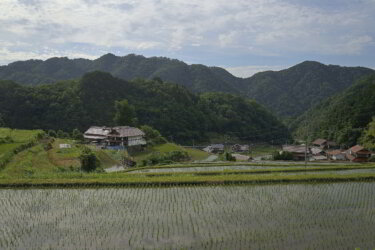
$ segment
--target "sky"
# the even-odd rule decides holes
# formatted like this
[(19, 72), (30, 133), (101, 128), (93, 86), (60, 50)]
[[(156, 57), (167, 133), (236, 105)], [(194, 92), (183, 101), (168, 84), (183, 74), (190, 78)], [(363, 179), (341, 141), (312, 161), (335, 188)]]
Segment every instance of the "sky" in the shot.
[(32, 59), (46, 59), (52, 57), (84, 58), (95, 59), (107, 53), (123, 56), (131, 53), (143, 55), (147, 57), (160, 56), (178, 59), (190, 64), (201, 64), (224, 67), (236, 76), (247, 77), (259, 71), (284, 69), (306, 60), (313, 60), (328, 64), (347, 66), (361, 66), (375, 68), (375, 0), (203, 0), (0, 0), (0, 66), (14, 61)]

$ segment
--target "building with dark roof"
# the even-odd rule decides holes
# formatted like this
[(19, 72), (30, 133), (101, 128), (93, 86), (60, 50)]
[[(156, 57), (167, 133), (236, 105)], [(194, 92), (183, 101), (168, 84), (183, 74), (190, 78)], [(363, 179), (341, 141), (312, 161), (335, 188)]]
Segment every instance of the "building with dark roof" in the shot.
[(367, 162), (371, 156), (371, 152), (363, 147), (359, 145), (355, 145), (346, 151), (346, 158), (353, 162)]
[(145, 135), (143, 131), (137, 128), (127, 126), (109, 127), (103, 127), (91, 126), (84, 134), (84, 139), (88, 142), (106, 146), (129, 146), (146, 145), (146, 141), (144, 138)]

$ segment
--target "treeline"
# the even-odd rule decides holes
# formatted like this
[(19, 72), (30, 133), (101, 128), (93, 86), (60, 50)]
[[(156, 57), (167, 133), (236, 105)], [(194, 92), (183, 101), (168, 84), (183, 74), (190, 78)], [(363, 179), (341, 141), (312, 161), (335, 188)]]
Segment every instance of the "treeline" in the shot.
[(296, 130), (296, 136), (300, 138), (307, 137), (311, 139), (319, 137), (334, 140), (340, 144), (347, 147), (352, 146), (358, 143), (362, 143), (368, 145), (375, 144), (374, 124), (370, 123), (375, 115), (375, 75), (364, 78), (343, 92), (321, 103), (307, 112), (302, 116), (292, 125)]
[(148, 80), (139, 79), (127, 81), (116, 78), (109, 74), (97, 71), (85, 75), (79, 80), (64, 81), (53, 84), (32, 87), (20, 85), (11, 81), (0, 81), (0, 115), (3, 125), (14, 128), (31, 129), (39, 128), (49, 130), (71, 132), (74, 128), (83, 131), (93, 125), (114, 126), (115, 102), (126, 99), (130, 105), (134, 106), (137, 126), (148, 124), (160, 131), (167, 139), (181, 143), (186, 143), (206, 141), (216, 135), (225, 136), (242, 140), (257, 141), (285, 140), (289, 135), (287, 129), (268, 111), (253, 101), (235, 95), (219, 93), (194, 94), (181, 85), (164, 82), (160, 79)]

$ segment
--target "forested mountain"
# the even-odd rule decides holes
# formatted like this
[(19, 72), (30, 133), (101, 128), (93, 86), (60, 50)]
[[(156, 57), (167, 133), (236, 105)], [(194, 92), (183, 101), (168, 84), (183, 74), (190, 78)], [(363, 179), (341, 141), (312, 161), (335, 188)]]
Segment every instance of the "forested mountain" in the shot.
[(375, 116), (375, 74), (361, 80), (343, 92), (322, 102), (318, 105), (307, 112), (296, 121), (295, 126), (297, 126), (296, 135), (302, 139), (306, 134), (311, 138), (315, 138), (320, 137), (335, 140), (342, 145), (351, 146), (357, 143), (358, 139), (371, 121), (373, 116)]
[(355, 81), (364, 76), (375, 72), (375, 71), (367, 68), (359, 67), (343, 67), (331, 65), (325, 65), (317, 62), (307, 61), (288, 69), (275, 72), (269, 71), (256, 74), (252, 77), (245, 79), (247, 88), (246, 95), (256, 100), (260, 103), (274, 111), (282, 117), (294, 117), (300, 115), (310, 108), (316, 105), (321, 101), (342, 91), (353, 84)]
[(139, 79), (128, 81), (113, 77), (110, 73), (98, 72), (86, 73), (80, 80), (63, 81), (58, 83), (33, 86), (26, 86), (17, 84), (11, 81), (0, 81), (0, 115), (5, 125), (14, 128), (31, 129), (35, 128), (71, 131), (76, 127), (82, 131), (93, 125), (104, 126), (112, 126), (115, 113), (114, 104), (116, 100), (127, 99), (130, 105), (134, 105), (139, 125), (147, 124), (156, 128), (166, 137), (181, 143), (187, 143), (208, 140), (209, 136), (222, 135), (249, 141), (269, 141), (277, 139), (284, 140), (288, 135), (287, 129), (267, 110), (253, 101), (237, 96), (221, 93), (209, 93), (197, 95), (180, 85), (164, 82), (159, 79), (153, 80), (145, 80)]
[(99, 71), (108, 72), (117, 77), (127, 80), (131, 80), (137, 78), (143, 78), (147, 79), (160, 78), (164, 81), (177, 83), (185, 86), (195, 92), (208, 92), (217, 91), (233, 93), (239, 93), (239, 84), (240, 80), (223, 69), (215, 67), (209, 67), (197, 64), (189, 65), (179, 60), (162, 57), (154, 57), (148, 58), (138, 55), (130, 54), (123, 57), (119, 57), (112, 54), (107, 54), (95, 60), (59, 58), (51, 58), (45, 61), (39, 60), (18, 61), (5, 66), (0, 66), (0, 79), (7, 80), (12, 80), (19, 83), (34, 85), (45, 83), (53, 83), (60, 80), (65, 80), (79, 78), (86, 73), (94, 71)]
[(194, 92), (222, 92), (239, 94), (254, 99), (282, 117), (296, 117), (321, 101), (347, 88), (362, 76), (370, 74), (375, 71), (367, 68), (359, 67), (343, 67), (323, 64), (316, 62), (307, 61), (285, 70), (275, 72), (269, 71), (256, 74), (249, 78), (244, 79), (235, 77), (225, 70), (218, 67), (210, 67), (195, 64), (189, 65), (178, 60), (161, 57), (146, 58), (142, 56), (131, 54), (123, 57), (119, 57), (112, 54), (107, 54), (95, 60), (59, 58), (52, 58), (45, 61), (39, 60), (19, 61), (0, 67), (0, 80), (12, 80), (19, 83), (35, 85), (43, 83), (52, 83), (59, 80), (78, 79), (85, 73), (98, 70), (110, 73), (114, 76), (127, 80), (138, 78), (153, 79), (159, 78), (164, 81), (177, 83), (186, 87)]

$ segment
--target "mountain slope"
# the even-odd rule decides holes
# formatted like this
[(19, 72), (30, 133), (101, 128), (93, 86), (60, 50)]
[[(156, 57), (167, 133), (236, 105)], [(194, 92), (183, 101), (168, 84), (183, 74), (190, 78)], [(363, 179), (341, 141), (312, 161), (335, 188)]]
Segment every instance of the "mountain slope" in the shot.
[(321, 103), (307, 112), (297, 120), (295, 126), (297, 126), (296, 135), (302, 139), (306, 134), (311, 138), (321, 137), (335, 140), (339, 143), (348, 146), (354, 145), (363, 131), (375, 115), (375, 74), (361, 80), (343, 92)]
[(97, 70), (111, 73), (114, 76), (127, 80), (138, 78), (153, 79), (159, 78), (164, 81), (176, 83), (184, 86), (194, 92), (222, 92), (239, 94), (254, 99), (280, 116), (285, 118), (298, 116), (321, 101), (344, 90), (360, 78), (375, 72), (371, 69), (360, 67), (343, 67), (331, 65), (325, 65), (317, 62), (307, 61), (294, 66), (288, 69), (276, 72), (270, 71), (259, 73), (249, 78), (244, 79), (235, 77), (225, 70), (218, 67), (209, 67), (197, 64), (189, 65), (179, 60), (162, 57), (156, 57), (146, 58), (142, 56), (131, 54), (123, 57), (119, 57), (112, 54), (107, 54), (95, 60), (59, 58), (52, 58), (45, 61), (35, 60), (16, 62), (0, 67), (0, 79), (13, 81), (25, 84), (35, 85), (43, 83), (52, 83), (57, 81), (80, 78), (83, 74)]
[(250, 97), (284, 117), (297, 116), (301, 114), (311, 107), (317, 104), (321, 101), (342, 91), (353, 84), (357, 79), (375, 72), (371, 69), (360, 67), (343, 67), (331, 65), (328, 66), (317, 62), (307, 61), (287, 69), (276, 72), (264, 72), (256, 74), (252, 77), (245, 80), (247, 83), (247, 89), (246, 96)]
[(148, 124), (159, 130), (163, 135), (180, 143), (188, 143), (209, 140), (209, 135), (226, 136), (251, 141), (267, 141), (279, 139), (284, 139), (289, 136), (287, 129), (271, 113), (255, 102), (235, 95), (214, 93), (199, 95), (193, 93), (184, 87), (176, 84), (166, 83), (159, 80), (139, 80), (127, 81), (114, 77), (108, 73), (95, 71), (84, 75), (80, 80), (74, 80), (45, 85), (33, 86), (19, 85), (10, 81), (0, 81), (0, 114), (7, 127), (29, 129), (35, 128), (71, 131), (76, 127), (82, 131), (93, 125), (105, 126), (112, 126), (115, 112), (114, 103), (117, 100), (127, 99), (134, 107), (140, 124)]
[(238, 93), (237, 84), (238, 79), (223, 69), (212, 68), (202, 65), (189, 65), (178, 60), (161, 57), (156, 57), (146, 58), (142, 56), (131, 54), (123, 57), (119, 57), (112, 54), (107, 54), (95, 60), (59, 58), (52, 58), (45, 61), (39, 60), (20, 61), (12, 63), (7, 66), (0, 66), (0, 79), (13, 81), (25, 84), (35, 85), (43, 83), (52, 83), (61, 80), (67, 80), (81, 77), (83, 74), (94, 71), (99, 71), (108, 72), (117, 77), (127, 80), (138, 78), (152, 79), (158, 77), (165, 81), (178, 83), (187, 87), (194, 92), (220, 91), (234, 93)]

